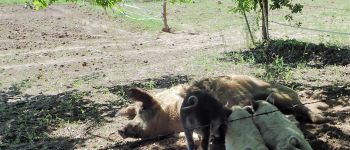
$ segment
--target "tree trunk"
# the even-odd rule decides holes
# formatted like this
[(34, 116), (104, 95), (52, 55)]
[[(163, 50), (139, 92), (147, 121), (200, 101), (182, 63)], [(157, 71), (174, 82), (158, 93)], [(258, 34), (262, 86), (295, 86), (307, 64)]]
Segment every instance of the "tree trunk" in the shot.
[(163, 8), (163, 12), (162, 13), (164, 26), (162, 30), (164, 32), (170, 32), (170, 29), (167, 23), (167, 7), (166, 9), (167, 4), (167, 0), (163, 0), (162, 2), (164, 2), (162, 4)]
[(255, 44), (255, 43), (251, 30), (248, 20), (246, 14), (244, 10), (242, 10), (243, 15), (245, 19), (246, 24), (250, 35), (251, 40), (253, 44), (254, 46)]
[(269, 41), (269, 33), (268, 18), (268, 0), (263, 0), (264, 15), (265, 21), (265, 28), (266, 32), (265, 30), (266, 34), (266, 40)]
[(263, 3), (265, 2), (262, 2), (266, 0), (259, 0), (258, 3), (259, 1), (259, 5), (261, 9), (262, 26), (261, 25), (262, 32), (262, 36), (263, 42), (267, 42), (268, 40), (268, 32), (266, 26), (266, 15), (265, 17), (266, 11)]

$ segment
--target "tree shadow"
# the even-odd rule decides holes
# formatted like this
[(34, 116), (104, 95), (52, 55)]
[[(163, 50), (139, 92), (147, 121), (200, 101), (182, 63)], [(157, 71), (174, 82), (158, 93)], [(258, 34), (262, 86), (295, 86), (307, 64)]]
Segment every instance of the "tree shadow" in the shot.
[(186, 150), (187, 148), (185, 144), (181, 145), (175, 144), (174, 143), (179, 140), (179, 137), (175, 136), (171, 134), (172, 135), (161, 136), (153, 138), (140, 140), (125, 142), (127, 143), (117, 143), (113, 145), (106, 147), (100, 150), (115, 149), (132, 150), (140, 148), (145, 146), (149, 149), (171, 150)]
[(327, 150), (332, 149), (332, 146), (330, 145), (326, 142), (319, 139), (318, 134), (319, 133), (313, 133), (308, 130), (311, 130), (315, 128), (316, 127), (311, 127), (305, 124), (301, 124), (299, 127), (304, 134), (305, 138), (309, 140), (308, 141), (312, 147), (313, 149), (322, 150)]
[(106, 117), (115, 115), (117, 110), (113, 107), (116, 105), (112, 102), (108, 102), (103, 104), (97, 103), (85, 98), (87, 96), (92, 93), (75, 90), (68, 91), (54, 95), (43, 95), (45, 94), (33, 95), (23, 94), (18, 86), (14, 85), (4, 91), (0, 91), (0, 149), (40, 149), (44, 148), (53, 149), (72, 149), (83, 142), (85, 138), (53, 137), (48, 135), (63, 124), (68, 122), (72, 123), (77, 122), (92, 122), (92, 124), (97, 124), (109, 121), (104, 118)]
[(152, 89), (157, 88), (157, 89), (164, 88), (169, 88), (176, 85), (181, 84), (187, 83), (194, 78), (190, 77), (192, 76), (184, 75), (165, 75), (158, 78), (152, 78), (141, 80), (137, 80), (132, 82), (128, 84), (116, 85), (117, 86), (108, 87), (109, 91), (113, 93), (117, 93), (120, 91), (125, 91), (133, 87), (136, 87), (148, 89)]
[(118, 100), (118, 105), (123, 106), (124, 106), (131, 103), (130, 102), (127, 96), (126, 92), (131, 88), (136, 87), (150, 90), (157, 89), (168, 88), (181, 84), (187, 83), (193, 79), (193, 77), (192, 76), (184, 75), (165, 75), (158, 78), (152, 78), (141, 80), (132, 81), (131, 83), (126, 84), (122, 84), (109, 87), (96, 87), (96, 89), (105, 88), (106, 88), (112, 93), (117, 95), (122, 99)]
[(350, 47), (342, 47), (334, 45), (317, 44), (298, 41), (293, 39), (284, 40), (278, 39), (280, 40), (272, 40), (268, 46), (260, 45), (253, 49), (242, 51), (236, 51), (224, 52), (222, 57), (217, 59), (226, 62), (232, 62), (236, 63), (242, 61), (242, 60), (251, 62), (252, 61), (257, 64), (269, 64), (274, 61), (277, 57), (282, 58), (284, 63), (292, 67), (296, 67), (297, 63), (304, 63), (308, 66), (316, 68), (322, 68), (327, 65), (337, 65), (344, 66), (350, 64)]
[(339, 84), (330, 85), (318, 86), (314, 86), (304, 85), (300, 83), (293, 82), (285, 83), (285, 85), (292, 87), (298, 90), (304, 90), (306, 89), (312, 91), (318, 91), (318, 99), (324, 102), (332, 108), (336, 106), (342, 106), (344, 107), (349, 106), (350, 102), (350, 81), (349, 83)]
[(313, 86), (296, 83), (292, 82), (286, 85), (292, 87), (300, 91), (307, 90), (316, 93), (310, 93), (318, 95), (312, 99), (320, 100), (328, 105), (330, 107), (326, 110), (323, 110), (322, 115), (331, 119), (331, 121), (323, 124), (300, 124), (299, 128), (301, 129), (305, 136), (308, 141), (314, 149), (326, 150), (331, 149), (338, 149), (339, 145), (332, 143), (335, 141), (338, 143), (342, 143), (342, 148), (346, 149), (350, 149), (350, 143), (348, 143), (348, 139), (350, 139), (350, 132), (346, 131), (348, 130), (340, 127), (343, 124), (347, 124), (349, 120), (349, 110), (339, 110), (336, 108), (342, 107), (342, 108), (350, 106), (350, 83), (345, 83), (342, 85), (336, 84), (332, 85), (318, 86)]
[[(303, 124), (305, 125), (300, 125), (300, 127), (306, 138), (312, 147), (314, 149), (321, 150), (338, 149), (340, 148), (336, 145), (330, 144), (333, 142), (332, 141), (336, 140), (337, 142), (343, 144), (341, 145), (342, 149), (350, 149), (350, 143), (348, 143), (348, 139), (350, 138), (350, 135), (342, 130), (332, 125), (326, 124), (319, 125)], [(321, 140), (320, 137), (326, 137), (326, 141), (325, 138)]]

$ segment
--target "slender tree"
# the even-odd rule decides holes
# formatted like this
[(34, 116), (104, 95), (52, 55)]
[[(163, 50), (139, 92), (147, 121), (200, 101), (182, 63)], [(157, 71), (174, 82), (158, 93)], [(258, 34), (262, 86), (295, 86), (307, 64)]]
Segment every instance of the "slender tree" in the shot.
[[(268, 0), (232, 0), (235, 2), (235, 6), (233, 7), (232, 11), (236, 13), (237, 12), (241, 13), (246, 12), (254, 11), (261, 14), (261, 26), (262, 38), (263, 42), (268, 42), (269, 40), (269, 18), (268, 20), (269, 13), (269, 9), (273, 10), (277, 9), (281, 9), (283, 7), (287, 7), (292, 12), (284, 17), (287, 20), (291, 20), (293, 19), (291, 14), (294, 13), (298, 13), (302, 11), (303, 5), (297, 3), (293, 4), (291, 0), (271, 0), (272, 4), (269, 5)], [(246, 18), (246, 23), (249, 24), (249, 23)], [(258, 8), (257, 5), (261, 9), (256, 9)]]
[(167, 19), (167, 0), (163, 0), (162, 3), (162, 9), (163, 7), (162, 11), (163, 21), (164, 27), (162, 29), (163, 32), (170, 32), (170, 27), (168, 26)]
[(234, 12), (234, 13), (238, 13), (237, 12), (242, 14), (245, 20), (247, 28), (248, 28), (248, 30), (252, 43), (255, 44), (255, 42), (252, 31), (251, 30), (249, 22), (247, 17), (246, 12), (250, 12), (248, 11), (252, 10), (256, 8), (252, 8), (256, 6), (254, 2), (255, 1), (247, 1), (239, 0), (241, 1), (237, 1), (237, 7), (236, 7), (230, 10)]

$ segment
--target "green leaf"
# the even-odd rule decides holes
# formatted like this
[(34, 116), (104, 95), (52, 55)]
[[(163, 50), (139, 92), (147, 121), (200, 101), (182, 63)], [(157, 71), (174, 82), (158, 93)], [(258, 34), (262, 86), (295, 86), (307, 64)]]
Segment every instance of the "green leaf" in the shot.
[(45, 8), (49, 5), (48, 4), (45, 0), (33, 0), (33, 5), (34, 5), (36, 10), (41, 10), (39, 9)]

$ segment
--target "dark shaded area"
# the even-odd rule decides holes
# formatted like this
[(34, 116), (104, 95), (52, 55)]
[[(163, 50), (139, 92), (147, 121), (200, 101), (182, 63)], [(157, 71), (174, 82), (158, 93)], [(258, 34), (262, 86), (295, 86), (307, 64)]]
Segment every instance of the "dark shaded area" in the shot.
[[(112, 149), (121, 150), (119, 149), (128, 150), (132, 150), (140, 148), (138, 147), (148, 146), (152, 145), (156, 143), (160, 145), (152, 148), (152, 149), (167, 150), (185, 150), (187, 149), (186, 145), (174, 145), (175, 142), (180, 139), (179, 138), (175, 136), (171, 135), (167, 135), (165, 136), (161, 136), (154, 138), (140, 140), (123, 143), (124, 142), (117, 143), (113, 145), (112, 145), (99, 150), (107, 150)], [(167, 140), (166, 141), (166, 142), (163, 141)]]
[[(343, 130), (335, 126), (340, 123), (345, 124), (350, 114), (347, 110), (337, 110), (331, 109), (337, 106), (341, 106), (345, 107), (349, 106), (350, 102), (350, 83), (345, 83), (342, 85), (313, 86), (305, 85), (299, 83), (292, 82), (286, 85), (300, 91), (307, 90), (311, 92), (317, 91), (320, 92), (317, 100), (320, 100), (327, 104), (330, 108), (321, 114), (331, 119), (331, 121), (327, 123), (321, 124), (300, 124), (299, 128), (301, 129), (305, 136), (308, 141), (314, 149), (320, 150), (339, 149), (338, 147), (334, 147), (334, 145), (332, 142), (336, 141), (341, 143), (341, 149), (350, 149), (350, 144), (347, 139), (350, 139), (350, 133)], [(321, 140), (321, 136), (324, 139), (326, 136), (326, 140)]]
[[(349, 150), (350, 148), (350, 142), (349, 144), (348, 140), (350, 137), (349, 133), (346, 133), (333, 125), (327, 124), (317, 125), (305, 124), (300, 126), (300, 127), (306, 138), (314, 150), (323, 150), (338, 149), (341, 147), (340, 149), (345, 150)], [(339, 147), (337, 147), (331, 146), (334, 144), (329, 144), (333, 142), (331, 141), (336, 141), (340, 143), (342, 145), (338, 145)], [(327, 140), (326, 141), (322, 141), (319, 137), (324, 137), (327, 136)], [(310, 130), (314, 130), (314, 133), (310, 132)]]
[(331, 108), (335, 107), (340, 105), (345, 107), (350, 105), (350, 81), (348, 82), (343, 84), (339, 84), (320, 86), (316, 86), (304, 85), (300, 83), (295, 82), (281, 83), (296, 90), (302, 91), (303, 90), (316, 91), (320, 91), (318, 100), (321, 100), (327, 104)]
[(272, 40), (268, 46), (262, 45), (257, 46), (256, 48), (244, 51), (235, 51), (225, 52), (223, 57), (218, 59), (222, 61), (233, 62), (238, 62), (242, 59), (245, 60), (254, 59), (255, 63), (268, 64), (272, 62), (278, 57), (283, 59), (284, 63), (294, 67), (299, 63), (305, 63), (309, 66), (318, 68), (322, 68), (326, 65), (340, 65), (344, 66), (350, 64), (350, 47), (340, 47), (335, 45), (331, 45), (308, 43), (295, 40)]
[(139, 80), (131, 82), (132, 83), (122, 85), (118, 85), (111, 87), (107, 88), (113, 93), (116, 93), (121, 90), (121, 89), (125, 91), (130, 88), (134, 87), (145, 88), (143, 89), (164, 88), (169, 88), (176, 85), (181, 84), (188, 83), (192, 78), (191, 76), (185, 75), (163, 75), (165, 76), (161, 76), (161, 78), (151, 78), (143, 80)]
[[(118, 85), (110, 87), (107, 87), (110, 92), (117, 95), (121, 98), (118, 102), (118, 105), (123, 106), (124, 106), (130, 103), (130, 101), (129, 101), (126, 93), (130, 88), (137, 87), (145, 89), (151, 89), (158, 88), (156, 89), (165, 88), (169, 88), (176, 85), (181, 84), (187, 83), (194, 78), (190, 77), (192, 76), (184, 75), (165, 75), (160, 78), (153, 78), (142, 80), (132, 81), (131, 83)], [(95, 87), (98, 89), (104, 87)]]
[(167, 139), (173, 137), (172, 135), (168, 135), (164, 136), (160, 136), (155, 138), (143, 139), (135, 141), (128, 142), (124, 143), (117, 143), (107, 148), (106, 148), (100, 150), (115, 149), (121, 149), (128, 150), (135, 149), (135, 148), (147, 145), (154, 144), (155, 142), (159, 142), (165, 139)]
[(72, 90), (54, 95), (46, 95), (42, 94), (36, 95), (31, 95), (23, 94), (20, 89), (22, 87), (15, 84), (5, 91), (0, 91), (0, 149), (74, 149), (74, 147), (82, 143), (85, 139), (62, 137), (57, 138), (49, 137), (49, 133), (58, 128), (62, 123), (71, 122), (91, 122), (94, 124), (102, 123), (107, 121), (104, 117), (116, 115), (116, 110), (113, 103), (99, 104), (84, 98), (90, 94), (89, 92), (84, 92), (76, 90)]
[(95, 124), (107, 122), (106, 117), (114, 117), (121, 105), (129, 103), (125, 93), (130, 87), (138, 87), (147, 89), (160, 88), (167, 88), (179, 84), (188, 82), (191, 78), (185, 75), (179, 75), (173, 76), (162, 76), (161, 78), (149, 79), (139, 81), (135, 81), (129, 84), (121, 85), (117, 85), (112, 87), (108, 87), (108, 90), (122, 98), (122, 99), (101, 104), (97, 103), (86, 98), (92, 93), (75, 90), (68, 91), (53, 95), (47, 95), (43, 94), (35, 95), (29, 95), (21, 93), (21, 88), (26, 87), (27, 81), (23, 81), (17, 84), (14, 84), (4, 91), (0, 91), (0, 149), (73, 149), (78, 145), (88, 139), (64, 138), (56, 138), (48, 137), (49, 133), (60, 127), (60, 124), (67, 122), (83, 122), (81, 123), (92, 122)]

